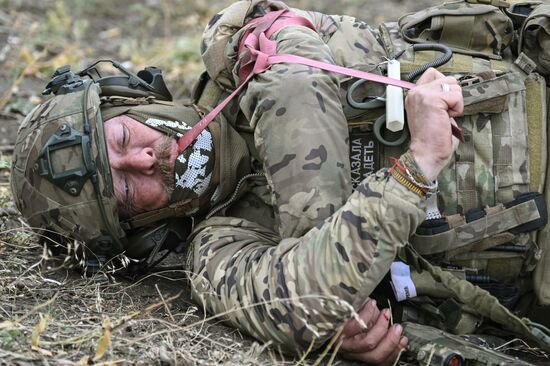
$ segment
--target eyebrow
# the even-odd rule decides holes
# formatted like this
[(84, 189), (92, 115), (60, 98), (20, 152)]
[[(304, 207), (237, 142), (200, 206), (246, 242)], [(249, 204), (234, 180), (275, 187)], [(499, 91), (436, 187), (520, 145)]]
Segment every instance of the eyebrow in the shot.
[[(117, 205), (118, 211), (120, 216), (130, 216), (130, 206), (127, 201), (125, 196), (124, 187), (124, 180), (122, 176), (118, 179), (118, 184), (114, 185), (118, 188), (115, 189), (115, 196), (117, 201)], [(123, 189), (119, 189), (122, 187), (123, 185)]]
[(128, 183), (128, 196), (126, 196), (125, 191), (122, 194), (122, 202), (118, 202), (118, 206), (121, 211), (122, 216), (126, 217), (130, 217), (138, 214), (142, 212), (135, 204), (135, 190), (131, 189), (131, 185)]
[(121, 142), (122, 146), (121, 146), (123, 149), (129, 145), (130, 141), (130, 137), (131, 133), (130, 134), (130, 129), (125, 122), (120, 122), (122, 126), (122, 133), (123, 133)]

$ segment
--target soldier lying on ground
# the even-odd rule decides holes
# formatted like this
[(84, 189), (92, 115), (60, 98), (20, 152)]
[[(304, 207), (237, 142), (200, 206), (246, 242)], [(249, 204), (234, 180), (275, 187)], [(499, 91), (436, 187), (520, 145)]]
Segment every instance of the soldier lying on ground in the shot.
[[(275, 139), (275, 147), (287, 156), (295, 156), (296, 168), (287, 162), (282, 172), (288, 174), (280, 185), (281, 195), (285, 194), (285, 184), (296, 189), (285, 203), (278, 199), (276, 203), (289, 214), (291, 208), (296, 217), (286, 223), (293, 228), (287, 228), (279, 221), (278, 226), (285, 241), (269, 228), (238, 217), (233, 210), (229, 218), (215, 216), (201, 223), (192, 245), (195, 250), (194, 277), (194, 294), (212, 313), (224, 312), (236, 307), (229, 316), (236, 325), (266, 341), (274, 338), (288, 346), (298, 341), (306, 349), (311, 342), (323, 342), (349, 315), (349, 309), (342, 306), (342, 301), (352, 302), (355, 292), (372, 266), (376, 248), (395, 245), (395, 240), (404, 241), (423, 217), (423, 198), (399, 184), (384, 170), (364, 181), (354, 193), (350, 193), (349, 163), (345, 159), (348, 153), (345, 134), (347, 130), (345, 119), (328, 120), (312, 106), (306, 126), (292, 127), (291, 123), (306, 122), (306, 116), (297, 115), (302, 103), (290, 103), (298, 98), (306, 99), (301, 78), (296, 79), (294, 86), (274, 104), (286, 108), (290, 114), (284, 120), (264, 113), (262, 125), (278, 123), (276, 129), (266, 127), (264, 142)], [(192, 153), (182, 158), (178, 155), (176, 140), (147, 126), (160, 123), (158, 119), (147, 119), (144, 124), (125, 114), (106, 120), (105, 135), (115, 194), (122, 214), (128, 215), (155, 210), (177, 200), (172, 197), (188, 182), (203, 188), (192, 191), (200, 197), (210, 187), (202, 182), (213, 174), (209, 165), (216, 157), (216, 139), (208, 132), (199, 137)], [(451, 134), (452, 115), (461, 113), (462, 96), (455, 80), (430, 69), (418, 82), (419, 87), (410, 92), (407, 100), (411, 143), (408, 160), (403, 160), (410, 170), (426, 172), (425, 181), (434, 181), (458, 142)], [(360, 314), (369, 326), (366, 332), (353, 320), (344, 330), (342, 352), (349, 352), (348, 356), (368, 361), (395, 358), (396, 352), (406, 344), (398, 324), (388, 329), (390, 314), (387, 309), (380, 313), (373, 302), (367, 302)], [(306, 211), (305, 205), (315, 205), (317, 213), (310, 221), (324, 224), (310, 230), (303, 224), (296, 228), (300, 213)], [(263, 172), (273, 172), (282, 160), (263, 157)], [(173, 172), (178, 158), (190, 163), (180, 173), (166, 175), (162, 172)], [(311, 139), (305, 134), (292, 147), (291, 136), (297, 136), (304, 127), (316, 137)], [(336, 162), (331, 165), (320, 157), (306, 158), (320, 149), (326, 149), (326, 158)], [(301, 172), (308, 160), (319, 168)], [(313, 192), (320, 197), (306, 200), (299, 197)], [(246, 204), (246, 197), (235, 205), (244, 205), (244, 210), (255, 211)], [(334, 151), (336, 135), (342, 137), (337, 143), (342, 151)], [(257, 308), (248, 306), (263, 300), (267, 304)], [(285, 315), (280, 306), (295, 309)], [(323, 212), (317, 208), (331, 205), (335, 207)], [(349, 256), (349, 261), (339, 261), (338, 256)], [(299, 311), (312, 312), (308, 319)], [(451, 90), (444, 92), (443, 85), (451, 85)], [(190, 180), (179, 178), (186, 174), (194, 178)], [(320, 176), (332, 183), (322, 182), (315, 176)], [(391, 232), (391, 239), (381, 233)], [(338, 169), (338, 156), (342, 165)], [(210, 164), (215, 169), (219, 163)], [(255, 215), (248, 211), (247, 217)]]
[[(297, 64), (281, 63), (254, 77), (240, 97), (238, 109), (227, 108), (185, 151), (178, 151), (177, 141), (205, 114), (201, 106), (182, 107), (170, 103), (101, 92), (101, 106), (90, 86), (84, 96), (90, 117), (84, 121), (74, 100), (62, 93), (32, 112), (23, 124), (14, 157), (13, 186), (15, 202), (33, 226), (52, 229), (87, 242), (97, 256), (103, 243), (108, 242), (106, 254), (114, 254), (113, 246), (130, 251), (124, 231), (179, 215), (194, 216), (196, 224), (190, 238), (188, 266), (194, 299), (212, 313), (226, 313), (228, 322), (255, 337), (300, 352), (319, 347), (343, 327), (340, 350), (346, 357), (376, 364), (389, 364), (407, 343), (399, 324), (390, 326), (390, 311), (380, 309), (367, 297), (385, 275), (398, 249), (403, 246), (425, 217), (426, 197), (436, 189), (435, 181), (459, 143), (450, 131), (455, 117), (463, 111), (462, 92), (456, 80), (429, 68), (407, 96), (406, 105), (411, 144), (392, 169), (383, 169), (361, 181), (353, 191), (350, 173), (348, 128), (339, 90), (344, 78), (336, 74)], [(314, 24), (316, 31), (305, 26), (291, 25), (279, 29), (270, 37), (277, 42), (277, 53), (300, 55), (322, 62), (369, 70), (384, 61), (384, 54), (368, 26), (349, 17), (330, 17), (319, 13), (294, 11)], [(212, 19), (206, 30), (202, 52), (209, 75), (222, 87), (232, 91), (239, 83), (239, 45), (249, 19), (286, 6), (277, 1), (238, 2)], [(74, 136), (90, 128), (91, 152), (71, 144), (63, 159), (61, 146), (45, 154), (44, 146), (52, 145), (68, 131)], [(54, 159), (62, 159), (66, 166), (94, 166), (78, 183), (54, 175), (66, 167)], [(350, 318), (354, 308), (367, 327)]]

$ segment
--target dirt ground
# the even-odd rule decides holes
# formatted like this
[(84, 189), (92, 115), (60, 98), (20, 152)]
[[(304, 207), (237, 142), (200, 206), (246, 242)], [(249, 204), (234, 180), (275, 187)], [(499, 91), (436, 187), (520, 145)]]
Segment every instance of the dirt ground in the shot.
[[(118, 274), (87, 277), (72, 269), (67, 269), (59, 259), (52, 258), (14, 209), (8, 189), (10, 151), (17, 126), (23, 116), (44, 99), (40, 93), (55, 68), (70, 63), (76, 71), (97, 59), (114, 58), (137, 70), (145, 65), (156, 65), (164, 70), (171, 90), (177, 99), (186, 98), (202, 68), (198, 51), (201, 32), (208, 19), (231, 1), (213, 0), (154, 0), (132, 1), (86, 0), (0, 0), (0, 364), (5, 365), (150, 365), (262, 365), (351, 364), (327, 354), (313, 354), (302, 360), (281, 355), (277, 350), (258, 343), (221, 323), (221, 317), (207, 315), (191, 301), (184, 271), (168, 270), (151, 274), (137, 280)], [(332, 13), (343, 13), (356, 16), (374, 24), (440, 2), (435, 0), (398, 1), (340, 0), (288, 0), (288, 5)], [(168, 262), (179, 265), (183, 258), (173, 255)]]

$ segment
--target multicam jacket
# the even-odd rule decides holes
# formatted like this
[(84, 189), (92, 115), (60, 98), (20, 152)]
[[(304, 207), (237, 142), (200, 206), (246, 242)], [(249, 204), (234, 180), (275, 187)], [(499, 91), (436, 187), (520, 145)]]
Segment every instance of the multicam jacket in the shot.
[[(398, 183), (383, 169), (365, 179), (352, 191), (348, 130), (341, 87), (345, 80), (339, 75), (296, 64), (277, 64), (251, 81), (239, 99), (239, 109), (253, 134), (253, 149), (261, 165), (258, 174), (245, 179), (248, 190), (227, 208), (206, 219), (196, 227), (192, 244), (192, 296), (211, 313), (224, 315), (229, 323), (263, 341), (271, 341), (286, 348), (301, 351), (321, 345), (349, 318), (352, 310), (358, 308), (387, 272), (398, 248), (402, 246), (424, 218), (424, 200)], [(329, 16), (318, 13), (293, 10), (298, 14), (311, 20), (319, 32), (304, 27), (288, 26), (273, 34), (279, 53), (288, 53), (349, 67), (370, 70), (383, 60), (384, 53), (366, 24), (346, 16)], [(238, 82), (236, 50), (248, 19), (285, 6), (282, 2), (253, 0), (237, 2), (214, 17), (205, 30), (202, 52), (209, 75), (224, 89), (232, 90)]]

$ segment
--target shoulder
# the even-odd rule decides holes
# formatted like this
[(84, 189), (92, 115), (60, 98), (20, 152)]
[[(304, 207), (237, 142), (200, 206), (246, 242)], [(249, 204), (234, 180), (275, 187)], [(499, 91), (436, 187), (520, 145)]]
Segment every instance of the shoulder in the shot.
[(280, 1), (262, 0), (249, 0), (247, 1), (238, 1), (214, 15), (207, 25), (202, 35), (201, 50), (201, 54), (207, 71), (211, 78), (222, 85), (228, 88), (232, 88), (232, 78), (231, 74), (234, 61), (231, 61), (227, 51), (228, 44), (238, 44), (239, 34), (243, 29), (248, 21), (253, 18), (264, 15), (268, 12), (288, 8), (287, 5)]
[(237, 1), (213, 16), (208, 23), (204, 31), (203, 36), (202, 52), (204, 53), (211, 43), (222, 38), (229, 37), (241, 28), (249, 19), (264, 15), (268, 12), (289, 8), (282, 1), (262, 0), (248, 0), (246, 1)]

